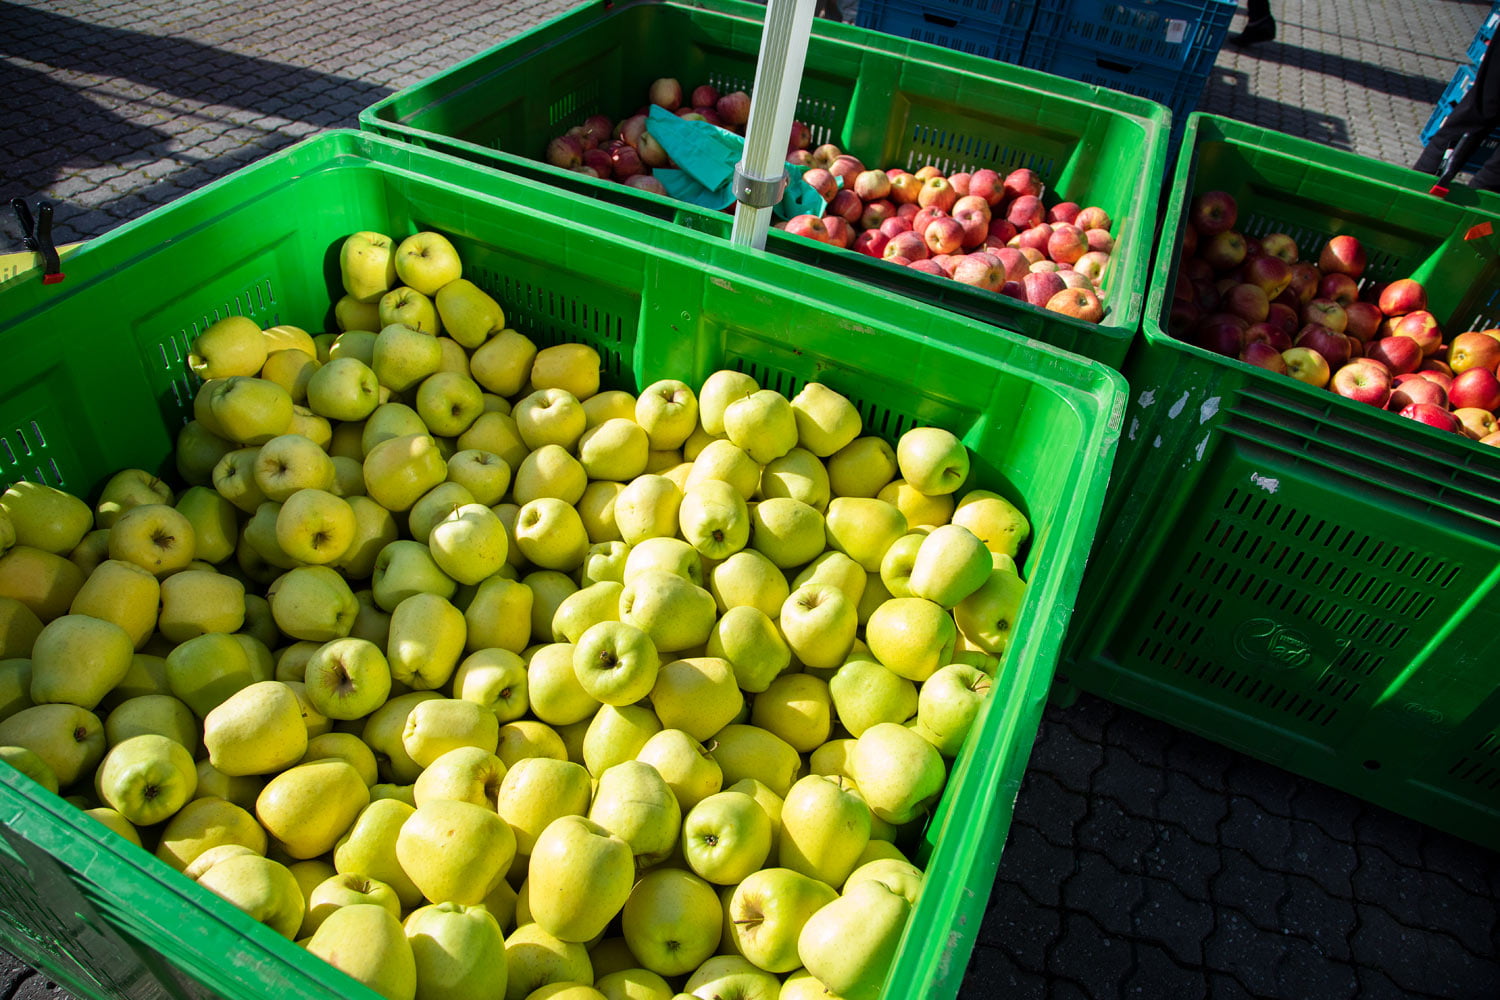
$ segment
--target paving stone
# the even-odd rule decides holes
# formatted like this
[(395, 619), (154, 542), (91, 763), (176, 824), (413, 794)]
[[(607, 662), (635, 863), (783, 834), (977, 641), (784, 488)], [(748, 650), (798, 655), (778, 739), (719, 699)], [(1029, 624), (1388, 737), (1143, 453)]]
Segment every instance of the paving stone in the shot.
[(1154, 810), (1155, 815), (1186, 832), (1190, 837), (1204, 843), (1210, 843), (1218, 840), (1218, 827), (1229, 812), (1230, 802), (1228, 795), (1202, 783), (1199, 772), (1179, 770), (1169, 764), (1163, 771), (1165, 788)]
[(1282, 867), (1290, 874), (1301, 874), (1315, 881), (1333, 895), (1348, 898), (1353, 894), (1351, 876), (1359, 862), (1357, 851), (1353, 844), (1331, 838), (1319, 827), (1311, 823), (1293, 821), (1288, 825), (1291, 839), (1290, 847), (1284, 856)]
[(1087, 915), (1069, 912), (1065, 917), (1061, 937), (1048, 956), (1048, 969), (1064, 977), (1084, 979), (1079, 973), (1087, 969), (1086, 982), (1100, 985), (1111, 984), (1115, 990), (1132, 964), (1130, 943), (1113, 937)]
[(1292, 837), (1291, 822), (1280, 816), (1266, 812), (1252, 799), (1237, 797), (1231, 800), (1230, 814), (1221, 826), (1221, 841), (1225, 846), (1243, 851), (1252, 858), (1260, 867), (1273, 870), (1282, 864), (1291, 846)]
[(1281, 933), (1256, 927), (1240, 913), (1222, 912), (1214, 930), (1204, 945), (1205, 965), (1213, 969), (1223, 970), (1254, 994), (1274, 996), (1276, 990), (1275, 969), (1286, 943)]
[(995, 997), (1005, 997), (1009, 1000), (1046, 1000), (1049, 996), (1049, 983), (1045, 976), (1032, 971), (1029, 967), (1018, 962), (1001, 949), (977, 945), (966, 972), (961, 989), (964, 995)]
[(1396, 984), (1409, 992), (1449, 997), (1500, 995), (1500, 970), (1492, 955), (1480, 958), (1467, 951), (1455, 938), (1439, 933), (1422, 933), (1422, 925), (1411, 926), (1400, 922), (1383, 907), (1360, 904), (1358, 911), (1360, 925), (1354, 935), (1352, 944), (1356, 954), (1364, 956), (1364, 963), (1388, 976)]
[(1100, 851), (1119, 872), (1139, 872), (1142, 868), (1142, 858), (1153, 846), (1157, 838), (1156, 829), (1150, 821), (1142, 822), (1124, 811), (1118, 802), (1105, 798), (1097, 798), (1092, 801), (1089, 813), (1077, 827), (1076, 844), (1083, 851)]
[(1278, 872), (1259, 865), (1248, 855), (1240, 851), (1226, 850), (1223, 854), (1223, 867), (1214, 877), (1211, 884), (1213, 902), (1219, 907), (1245, 915), (1259, 926), (1267, 928), (1278, 926), (1278, 904), (1285, 892), (1285, 877)]
[(1073, 842), (1076, 829), (1088, 813), (1088, 800), (1083, 794), (1069, 789), (1050, 774), (1032, 769), (1026, 776), (1017, 801), (1016, 814), (1034, 825), (1044, 838), (1057, 845), (1067, 845)]
[(1171, 881), (1187, 898), (1205, 902), (1212, 899), (1212, 880), (1224, 868), (1220, 847), (1215, 843), (1199, 841), (1167, 825), (1159, 829), (1157, 841), (1142, 859), (1143, 869), (1148, 874)]
[(1283, 950), (1275, 970), (1276, 995), (1288, 997), (1313, 997), (1328, 998), (1357, 996), (1358, 983), (1353, 969), (1345, 963), (1331, 958), (1317, 944), (1292, 936), (1284, 936), (1281, 942)]
[(1132, 929), (1133, 933), (1165, 948), (1177, 962), (1187, 965), (1202, 965), (1204, 943), (1213, 932), (1216, 918), (1213, 905), (1207, 901), (1190, 899), (1172, 882), (1155, 878), (1141, 879), (1145, 889), (1143, 903), (1132, 913)]
[(1301, 876), (1286, 876), (1276, 910), (1278, 923), (1290, 934), (1306, 939), (1335, 961), (1346, 961), (1350, 959), (1349, 937), (1357, 923), (1355, 903), (1351, 900), (1330, 895), (1315, 881)]
[(1150, 943), (1136, 942), (1134, 946), (1135, 966), (1127, 975), (1121, 986), (1121, 994), (1126, 997), (1137, 997), (1146, 1000), (1169, 997), (1173, 1000), (1201, 1000), (1209, 995), (1207, 979), (1200, 970), (1188, 969), (1180, 965), (1164, 950)]
[(1060, 909), (1038, 906), (1019, 886), (1001, 879), (997, 880), (978, 939), (986, 947), (1000, 949), (1020, 963), (1024, 969), (1044, 970), (1047, 952), (1061, 935), (1062, 913)]
[(1018, 822), (1012, 828), (1007, 845), (1002, 855), (998, 875), (999, 879), (1013, 881), (1043, 907), (1059, 907), (1061, 903), (1061, 890), (1063, 883), (1074, 873), (1076, 862), (1075, 851), (1068, 845), (1056, 845), (1048, 842), (1035, 827)]
[(1069, 909), (1087, 913), (1099, 926), (1111, 935), (1122, 937), (1132, 933), (1131, 916), (1144, 893), (1144, 880), (1121, 870), (1105, 856), (1089, 850), (1079, 850), (1076, 855), (1076, 870), (1063, 885), (1062, 896), (1064, 906)]

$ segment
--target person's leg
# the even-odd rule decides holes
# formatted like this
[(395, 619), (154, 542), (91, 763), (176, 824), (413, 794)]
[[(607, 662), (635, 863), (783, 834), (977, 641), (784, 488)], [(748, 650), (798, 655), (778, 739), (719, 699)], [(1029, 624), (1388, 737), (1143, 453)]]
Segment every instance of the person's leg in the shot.
[(1230, 40), (1232, 45), (1242, 48), (1261, 42), (1275, 40), (1275, 23), (1270, 11), (1270, 0), (1247, 0), (1247, 22), (1243, 31)]
[[(1487, 51), (1476, 71), (1476, 81), (1454, 107), (1442, 125), (1424, 148), (1413, 169), (1426, 173), (1438, 173), (1445, 152), (1460, 142), (1466, 134), (1475, 133), (1482, 137), (1500, 127), (1500, 74), (1491, 59), (1491, 53)], [(1493, 176), (1500, 180), (1500, 164), (1495, 164)], [(1492, 165), (1486, 164), (1486, 172)]]
[(1469, 186), (1476, 189), (1491, 191), (1500, 191), (1500, 148), (1497, 148), (1470, 180)]

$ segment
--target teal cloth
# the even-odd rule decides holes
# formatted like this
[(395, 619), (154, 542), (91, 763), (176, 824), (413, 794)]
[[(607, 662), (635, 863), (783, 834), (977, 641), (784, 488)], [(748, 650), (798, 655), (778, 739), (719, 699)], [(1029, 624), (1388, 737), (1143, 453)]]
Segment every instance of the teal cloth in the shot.
[[(672, 197), (715, 211), (724, 210), (736, 202), (732, 190), (735, 167), (743, 157), (744, 137), (704, 121), (684, 119), (653, 104), (648, 115), (648, 130), (679, 169), (657, 168), (652, 171)], [(800, 214), (822, 215), (825, 207), (822, 196), (802, 179), (808, 167), (786, 164), (789, 180), (781, 201), (771, 209), (779, 218), (788, 219)]]

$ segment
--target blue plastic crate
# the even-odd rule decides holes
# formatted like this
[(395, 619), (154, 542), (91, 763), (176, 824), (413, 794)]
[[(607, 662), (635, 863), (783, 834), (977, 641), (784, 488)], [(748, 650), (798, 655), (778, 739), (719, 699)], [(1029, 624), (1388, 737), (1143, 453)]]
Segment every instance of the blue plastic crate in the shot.
[(1040, 0), (1027, 48), (1025, 64), (1068, 76), (1040, 59), (1064, 59), (1077, 55), (1080, 48), (1098, 57), (1131, 67), (1145, 67), (1205, 77), (1216, 61), (1236, 9), (1235, 0)]
[[(1470, 66), (1460, 66), (1449, 83), (1420, 135), (1420, 141), (1425, 146), (1440, 128), (1454, 108), (1472, 86), (1475, 79), (1475, 69)], [(1482, 142), (1461, 170), (1470, 173), (1476, 172), (1500, 146), (1500, 130), (1496, 130)]]
[(1171, 111), (1175, 134), (1180, 132), (1180, 124), (1196, 108), (1206, 86), (1209, 72), (1187, 72), (1166, 70), (1150, 65), (1133, 65), (1108, 55), (1074, 47), (1062, 40), (1043, 40), (1033, 37), (1028, 42), (1022, 65), (1081, 82), (1097, 85), (1151, 99), (1168, 107)]
[(1466, 54), (1471, 66), (1476, 68), (1486, 52), (1490, 40), (1494, 38), (1497, 27), (1500, 27), (1500, 0), (1496, 0), (1485, 20), (1481, 24), (1467, 50)]
[(1003, 62), (1020, 63), (1027, 36), (1032, 26), (1036, 8), (1032, 0), (861, 0), (856, 19), (857, 26), (973, 54)]

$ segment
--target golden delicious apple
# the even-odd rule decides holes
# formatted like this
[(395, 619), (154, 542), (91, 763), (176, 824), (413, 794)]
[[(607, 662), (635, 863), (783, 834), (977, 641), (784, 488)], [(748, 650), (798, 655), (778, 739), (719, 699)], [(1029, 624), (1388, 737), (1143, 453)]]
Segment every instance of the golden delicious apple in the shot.
[(70, 605), (70, 613), (110, 621), (124, 629), (136, 649), (141, 648), (156, 628), (160, 598), (160, 583), (151, 572), (134, 563), (121, 560), (104, 560), (87, 578)]
[(740, 716), (745, 704), (733, 667), (726, 659), (709, 656), (673, 660), (661, 665), (649, 696), (655, 713), (664, 728), (680, 729), (701, 742), (706, 742), (721, 729)]
[(95, 776), (95, 789), (101, 801), (118, 812), (135, 826), (149, 826), (167, 819), (189, 802), (196, 787), (196, 769), (189, 751), (176, 740), (157, 734), (142, 734), (128, 739), (112, 747), (104, 757)]
[(50, 621), (42, 628), (31, 650), (32, 670), (30, 697), (34, 704), (67, 703), (92, 710), (126, 674), (132, 662), (134, 645), (128, 633), (114, 622), (79, 614), (67, 614)]
[(335, 868), (341, 874), (360, 874), (389, 885), (396, 893), (403, 909), (412, 909), (421, 903), (422, 893), (400, 865), (396, 855), (396, 841), (405, 821), (416, 812), (413, 805), (394, 799), (372, 799), (371, 803), (362, 810), (346, 834), (339, 839), (334, 848), (333, 857)]
[(950, 431), (936, 427), (916, 427), (908, 430), (898, 439), (896, 449), (897, 465), (902, 478), (913, 488), (919, 492), (933, 496), (951, 494), (960, 488), (968, 477), (970, 466), (969, 453), (963, 442)]
[(748, 501), (755, 493), (759, 486), (763, 464), (749, 454), (747, 450), (730, 440), (722, 439), (709, 442), (690, 464), (684, 489), (706, 479), (718, 479), (729, 483)]
[[(25, 545), (17, 545), (0, 558), (0, 599), (12, 599), (22, 605), (36, 618), (45, 623), (65, 614), (85, 581), (84, 574), (78, 566), (63, 556)], [(13, 609), (2, 619), (8, 633), (17, 637), (26, 634), (29, 621)], [(18, 637), (7, 640), (19, 643)]]
[(376, 444), (364, 459), (364, 472), (368, 496), (392, 512), (408, 511), (422, 495), (447, 478), (447, 463), (435, 440), (426, 434), (414, 434), (390, 439)]
[(635, 759), (654, 766), (672, 790), (684, 815), (701, 800), (721, 790), (723, 785), (723, 772), (718, 761), (702, 744), (681, 730), (665, 729), (649, 738)]
[(532, 364), (537, 352), (536, 346), (529, 338), (513, 329), (503, 329), (472, 352), (470, 363), (472, 376), (487, 390), (502, 397), (509, 398), (517, 395), (530, 380)]
[(296, 879), (284, 865), (253, 853), (226, 858), (204, 871), (197, 879), (198, 884), (219, 896), (288, 939), (292, 939), (300, 927), (305, 913), (305, 900)]
[(581, 815), (563, 815), (550, 822), (537, 837), (532, 848), (528, 869), (529, 901), (534, 921), (561, 940), (586, 942), (601, 934), (628, 900), (635, 878), (635, 864), (632, 849), (623, 839)]
[(492, 712), (480, 705), (460, 699), (439, 698), (416, 704), (408, 715), (402, 738), (407, 753), (418, 766), (426, 768), (447, 751), (460, 747), (472, 747), (493, 754), (498, 745), (500, 724)]
[(622, 931), (631, 952), (645, 968), (662, 976), (680, 976), (688, 974), (710, 958), (720, 945), (723, 911), (717, 894), (708, 882), (690, 872), (675, 868), (659, 868), (644, 874), (634, 887), (622, 911)]
[(297, 696), (286, 683), (272, 680), (254, 683), (236, 692), (208, 713), (204, 720), (204, 741), (210, 765), (227, 776), (277, 773), (298, 762), (307, 750), (308, 735)]
[(466, 625), (466, 650), (471, 653), (484, 649), (495, 648), (518, 654), (530, 644), (532, 629), (530, 619), (533, 597), (532, 591), (526, 584), (497, 575), (481, 582), (464, 614)]
[(505, 329), (505, 313), (498, 302), (472, 282), (462, 277), (447, 282), (435, 292), (435, 303), (444, 328), (454, 340), (470, 351), (480, 348), (494, 335)]
[(758, 968), (740, 955), (716, 955), (700, 965), (687, 980), (684, 989), (690, 994), (701, 997), (730, 996), (770, 999), (780, 993), (780, 981), (776, 976)]
[(636, 423), (646, 432), (650, 450), (668, 450), (680, 448), (698, 426), (698, 400), (689, 385), (675, 379), (663, 379), (653, 383), (642, 390), (636, 402), (634, 417)]
[(704, 431), (711, 436), (718, 437), (724, 434), (724, 412), (731, 403), (749, 397), (761, 388), (754, 378), (744, 373), (731, 370), (719, 370), (709, 375), (698, 392), (699, 421)]
[(247, 376), (231, 376), (204, 382), (195, 397), (195, 417), (211, 431), (219, 436), (242, 445), (259, 445), (286, 431), (293, 417), (293, 401), (285, 388), (268, 380)]
[(362, 231), (349, 235), (341, 245), (339, 259), (342, 287), (353, 301), (366, 304), (375, 302), (396, 283), (395, 242), (386, 235), (369, 231)]
[(582, 402), (599, 391), (602, 360), (597, 350), (590, 345), (579, 343), (561, 343), (541, 349), (533, 360), (531, 371), (531, 384), (538, 390), (558, 388), (565, 390)]
[[(212, 432), (198, 420), (194, 419), (184, 424), (177, 434), (173, 455), (175, 468), (184, 481), (191, 485), (211, 485), (213, 469), (220, 459), (235, 448), (235, 444)], [(0, 554), (4, 553), (6, 545), (0, 543)]]
[(197, 755), (201, 730), (199, 722), (185, 703), (167, 694), (148, 694), (126, 699), (114, 707), (104, 721), (106, 741), (112, 746), (133, 736), (148, 733), (163, 735), (178, 741), (192, 754)]
[(348, 635), (358, 609), (358, 603), (347, 582), (332, 568), (325, 566), (299, 566), (281, 575), (270, 585), (267, 595), (275, 622), (282, 632), (295, 639), (326, 641)]
[(270, 779), (257, 798), (255, 813), (261, 824), (293, 859), (313, 858), (332, 850), (370, 802), (370, 791), (356, 769), (346, 761), (330, 758), (293, 766)]
[(516, 841), (508, 822), (489, 808), (462, 801), (437, 800), (424, 803), (404, 822), (396, 841), (396, 858), (428, 901), (475, 905), (481, 903), (504, 878), (516, 855)]
[(462, 266), (459, 254), (451, 241), (439, 232), (423, 231), (403, 239), (395, 250), (394, 265), (397, 279), (427, 296), (436, 295), (444, 286), (461, 277)]
[(792, 971), (802, 966), (796, 945), (802, 929), (814, 913), (839, 897), (833, 888), (813, 877), (785, 867), (771, 867), (756, 871), (734, 886), (725, 909), (725, 932), (733, 948), (759, 968), (779, 974)]
[(193, 339), (187, 360), (189, 368), (195, 375), (204, 380), (237, 376), (255, 376), (267, 360), (267, 346), (260, 326), (245, 316), (227, 316), (212, 323)]
[(186, 803), (167, 823), (161, 834), (155, 855), (177, 870), (182, 871), (210, 849), (225, 845), (240, 845), (257, 855), (264, 855), (268, 844), (265, 832), (250, 813), (240, 806), (221, 798), (213, 797), (200, 797)]
[(714, 736), (709, 753), (718, 767), (726, 787), (749, 777), (762, 783), (778, 796), (784, 797), (802, 771), (802, 762), (794, 747), (774, 734), (755, 726), (735, 723), (724, 727)]
[[(103, 487), (95, 504), (94, 524), (99, 528), (109, 528), (124, 510), (144, 503), (156, 503), (173, 504), (174, 498), (171, 486), (151, 473), (140, 469), (124, 469), (112, 476)], [(6, 502), (4, 497), (0, 497), (0, 510), (4, 510)], [(6, 546), (0, 545), (0, 555)]]
[(397, 918), (386, 907), (372, 903), (358, 903), (341, 907), (330, 913), (307, 942), (307, 951), (334, 966), (389, 1000), (413, 1000), (417, 994), (417, 971), (412, 949)]
[(429, 904), (412, 912), (403, 925), (414, 957), (420, 996), (427, 1000), (469, 1000), (480, 997), (499, 999), (504, 996), (508, 977), (502, 925), (486, 906), (469, 907), (453, 903)]
[(660, 537), (672, 537), (677, 534), (679, 509), (684, 493), (671, 479), (649, 473), (634, 477), (615, 500), (614, 510), (616, 525), (623, 541), (633, 546), (649, 538)]
[(436, 689), (445, 685), (451, 677), (464, 648), (466, 626), (463, 614), (446, 599), (436, 594), (418, 593), (403, 600), (392, 611), (387, 655), (393, 679), (417, 689)]
[(778, 677), (754, 700), (750, 723), (779, 737), (801, 753), (810, 753), (828, 740), (832, 730), (833, 706), (828, 682), (809, 674), (799, 673)]
[(762, 466), (786, 454), (799, 443), (797, 422), (790, 402), (780, 393), (770, 389), (761, 389), (747, 397), (733, 401), (726, 407), (723, 417), (725, 433), (729, 441), (745, 451), (753, 461)]
[(552, 983), (592, 983), (594, 977), (588, 951), (582, 943), (560, 941), (535, 922), (518, 926), (506, 939), (505, 946), (507, 973), (505, 1000), (525, 1000), (538, 990)]
[(60, 788), (66, 789), (82, 778), (93, 774), (106, 752), (106, 736), (101, 722), (92, 712), (72, 704), (42, 704), (22, 709), (0, 721), (0, 746), (16, 746), (31, 750), (42, 758), (55, 776)]
[(867, 436), (857, 438), (828, 458), (827, 467), (833, 497), (851, 497), (874, 498), (898, 473), (898, 465), (895, 451), (889, 443), (880, 438)]

